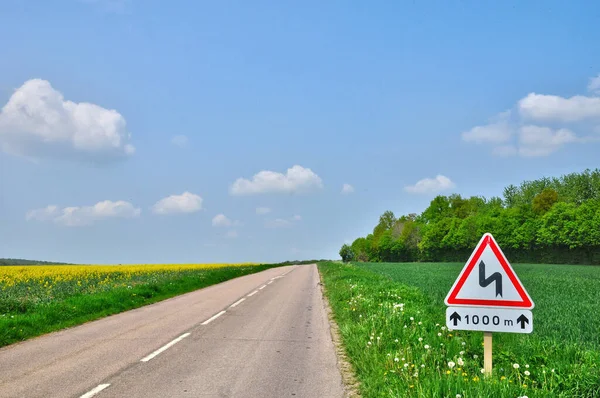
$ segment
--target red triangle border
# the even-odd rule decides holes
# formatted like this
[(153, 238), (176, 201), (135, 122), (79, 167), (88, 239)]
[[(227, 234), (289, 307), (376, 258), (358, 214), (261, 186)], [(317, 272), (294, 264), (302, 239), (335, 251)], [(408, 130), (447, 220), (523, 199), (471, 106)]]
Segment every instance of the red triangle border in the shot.
[[(533, 308), (533, 303), (520, 282), (516, 276), (503, 253), (493, 238), (490, 234), (486, 234), (476, 249), (469, 263), (445, 301), (447, 305), (482, 306), (506, 307), (519, 308)], [(491, 248), (521, 298), (521, 301), (507, 300), (464, 299), (457, 298), (458, 294), (487, 246)]]

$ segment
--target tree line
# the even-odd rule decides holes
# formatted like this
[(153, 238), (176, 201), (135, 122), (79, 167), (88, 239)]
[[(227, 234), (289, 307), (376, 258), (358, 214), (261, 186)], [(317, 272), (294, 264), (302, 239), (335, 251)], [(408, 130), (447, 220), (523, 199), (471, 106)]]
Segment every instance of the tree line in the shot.
[(510, 261), (518, 262), (568, 264), (600, 264), (600, 169), (554, 177), (522, 182), (519, 186), (510, 185), (504, 189), (503, 198), (498, 197), (486, 198), (479, 196), (464, 198), (457, 194), (435, 197), (421, 214), (410, 214), (396, 217), (392, 211), (383, 212), (372, 232), (365, 237), (359, 237), (350, 245), (343, 245), (339, 253), (343, 261), (393, 262), (430, 261), (466, 261), (483, 234), (488, 232), (493, 235)]

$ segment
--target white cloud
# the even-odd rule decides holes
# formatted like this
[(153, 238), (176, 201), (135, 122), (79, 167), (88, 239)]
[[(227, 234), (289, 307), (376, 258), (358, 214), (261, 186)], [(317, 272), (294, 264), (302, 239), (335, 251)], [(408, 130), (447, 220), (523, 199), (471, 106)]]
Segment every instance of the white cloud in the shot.
[(462, 139), (467, 142), (473, 142), (478, 144), (483, 143), (499, 144), (508, 142), (511, 138), (513, 132), (509, 124), (508, 119), (510, 115), (510, 110), (497, 116), (496, 120), (489, 124), (480, 126), (476, 126), (468, 131), (462, 133)]
[(228, 227), (232, 225), (233, 224), (231, 220), (223, 214), (217, 214), (212, 220), (212, 225), (216, 227)]
[(240, 178), (233, 183), (230, 189), (231, 195), (246, 195), (272, 193), (297, 193), (308, 192), (312, 190), (320, 188), (323, 186), (321, 178), (310, 169), (295, 164), (293, 167), (288, 169), (286, 174), (265, 170), (254, 175), (251, 180)]
[(60, 213), (58, 206), (54, 205), (50, 205), (45, 208), (32, 210), (31, 210), (26, 213), (26, 220), (49, 221), (55, 219)]
[(341, 193), (344, 194), (349, 194), (354, 192), (354, 188), (352, 185), (345, 183), (342, 188)]
[(599, 75), (593, 78), (590, 78), (590, 81), (588, 85), (588, 91), (592, 93), (600, 95), (600, 74), (597, 74)]
[(227, 232), (226, 236), (229, 238), (237, 238), (238, 236), (238, 234), (236, 230), (231, 230)]
[(184, 147), (187, 145), (188, 141), (188, 140), (187, 136), (183, 135), (177, 135), (173, 137), (172, 136), (171, 143), (174, 145), (180, 147)]
[[(547, 156), (558, 151), (567, 144), (576, 143), (600, 142), (600, 97), (574, 96), (569, 98), (553, 95), (531, 93), (518, 101), (515, 116), (511, 121), (511, 111), (504, 112), (488, 125), (478, 126), (462, 134), (462, 139), (469, 142), (492, 144), (492, 155), (505, 157), (510, 156), (533, 157)], [(600, 95), (600, 75), (589, 80), (588, 90)], [(575, 128), (587, 131), (591, 135), (577, 135), (571, 128)], [(549, 126), (535, 124), (531, 121), (547, 122)]]
[(267, 207), (259, 207), (257, 208), (256, 209), (256, 214), (260, 215), (264, 215), (270, 213), (271, 211), (271, 209)]
[(270, 228), (284, 228), (293, 226), (296, 222), (301, 221), (302, 217), (299, 215), (294, 215), (294, 216), (288, 219), (278, 218), (273, 220), (269, 220), (265, 222), (265, 227)]
[(129, 143), (130, 135), (126, 129), (126, 122), (123, 116), (115, 110), (107, 109), (94, 104), (82, 102), (78, 103), (66, 100), (61, 93), (53, 88), (47, 80), (33, 79), (26, 82), (14, 92), (0, 113), (0, 147), (6, 152), (34, 158), (46, 157), (107, 160), (125, 157), (133, 154), (136, 149)]
[(556, 151), (566, 144), (577, 142), (580, 140), (574, 133), (567, 129), (554, 130), (550, 128), (531, 125), (521, 127), (519, 137), (519, 155), (526, 157), (531, 157), (546, 156)]
[(197, 195), (186, 191), (180, 195), (172, 195), (158, 201), (153, 207), (153, 213), (162, 215), (178, 213), (191, 213), (196, 212), (202, 209), (202, 205), (203, 199)]
[(531, 93), (517, 103), (522, 117), (536, 120), (551, 121), (574, 122), (589, 119), (600, 119), (600, 98), (596, 97), (576, 96), (565, 98), (554, 95), (546, 95)]
[(449, 178), (442, 175), (438, 175), (434, 178), (426, 178), (419, 181), (414, 185), (405, 187), (404, 190), (410, 193), (423, 194), (427, 194), (436, 193), (453, 188), (455, 185)]
[(141, 213), (141, 209), (134, 207), (131, 203), (124, 201), (115, 201), (106, 200), (99, 202), (92, 206), (58, 208), (58, 206), (52, 205), (42, 209), (30, 210), (26, 215), (26, 220), (46, 221), (50, 221), (67, 226), (79, 226), (90, 225), (99, 220), (109, 218), (132, 218), (139, 217)]

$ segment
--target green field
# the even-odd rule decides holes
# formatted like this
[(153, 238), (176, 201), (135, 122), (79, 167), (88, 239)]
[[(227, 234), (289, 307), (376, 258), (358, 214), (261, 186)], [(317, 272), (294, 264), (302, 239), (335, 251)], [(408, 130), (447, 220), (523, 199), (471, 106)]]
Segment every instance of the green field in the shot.
[(326, 290), (349, 358), (354, 367), (364, 397), (463, 397), (600, 397), (600, 267), (583, 266), (518, 264), (512, 265), (534, 301), (534, 332), (529, 334), (494, 333), (494, 373), (487, 379), (480, 373), (483, 366), (483, 334), (479, 332), (450, 331), (445, 328), (445, 297), (464, 264), (452, 263), (360, 263), (353, 265), (327, 262), (319, 264)]

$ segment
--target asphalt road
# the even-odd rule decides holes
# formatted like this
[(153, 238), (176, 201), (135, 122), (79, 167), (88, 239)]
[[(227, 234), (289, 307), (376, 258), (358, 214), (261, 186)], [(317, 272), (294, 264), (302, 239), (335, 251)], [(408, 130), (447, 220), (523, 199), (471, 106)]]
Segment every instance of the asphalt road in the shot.
[(319, 285), (318, 271), (315, 264), (277, 268), (242, 277), (154, 304), (0, 349), (0, 397), (99, 397), (309, 397), (313, 398), (342, 397), (344, 392)]

